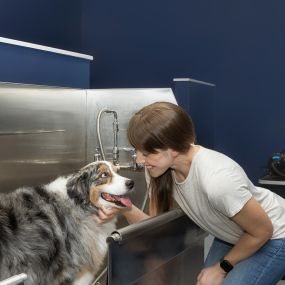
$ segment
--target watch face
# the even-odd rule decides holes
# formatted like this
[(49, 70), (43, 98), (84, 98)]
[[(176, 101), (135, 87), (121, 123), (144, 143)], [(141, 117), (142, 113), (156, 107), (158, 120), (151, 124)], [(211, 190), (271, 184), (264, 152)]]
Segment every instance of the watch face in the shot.
[(220, 266), (226, 273), (230, 272), (233, 268), (233, 266), (229, 261), (222, 259), (220, 262)]

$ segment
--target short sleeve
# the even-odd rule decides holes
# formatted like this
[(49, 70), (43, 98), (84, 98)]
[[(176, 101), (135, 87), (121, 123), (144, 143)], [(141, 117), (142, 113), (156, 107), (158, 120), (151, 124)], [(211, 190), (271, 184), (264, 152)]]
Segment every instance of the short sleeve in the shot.
[(237, 214), (252, 197), (252, 193), (250, 192), (250, 188), (249, 181), (247, 177), (242, 168), (236, 167), (230, 171), (228, 169), (219, 171), (215, 176), (210, 186), (209, 197), (209, 201), (212, 207), (224, 215), (230, 218)]

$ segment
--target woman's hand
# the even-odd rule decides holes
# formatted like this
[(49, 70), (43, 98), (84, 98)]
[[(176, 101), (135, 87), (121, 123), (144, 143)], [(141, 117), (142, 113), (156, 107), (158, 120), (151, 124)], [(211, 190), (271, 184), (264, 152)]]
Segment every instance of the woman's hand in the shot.
[(114, 218), (121, 210), (117, 208), (113, 207), (103, 207), (99, 209), (97, 215), (94, 215), (94, 218), (97, 223), (102, 224), (108, 222)]
[(136, 207), (133, 203), (130, 207), (127, 207), (119, 209), (114, 207), (101, 207), (96, 215), (93, 215), (94, 219), (97, 223), (102, 224), (108, 222), (116, 216), (116, 215), (121, 214), (126, 218), (129, 224), (131, 224), (136, 223), (149, 218), (150, 216), (146, 214), (141, 210)]
[(216, 264), (216, 265), (209, 267), (203, 269), (199, 274), (197, 278), (197, 282), (196, 285), (219, 285), (223, 282), (226, 275), (225, 271), (220, 267), (219, 263)]

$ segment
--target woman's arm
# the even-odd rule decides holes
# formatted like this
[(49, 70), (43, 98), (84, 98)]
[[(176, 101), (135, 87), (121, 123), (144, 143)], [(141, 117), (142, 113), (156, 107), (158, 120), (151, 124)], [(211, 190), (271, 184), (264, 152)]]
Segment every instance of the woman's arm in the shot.
[(94, 215), (94, 219), (95, 219), (97, 223), (104, 223), (109, 221), (114, 218), (117, 214), (121, 213), (127, 220), (129, 224), (135, 223), (141, 221), (145, 219), (150, 218), (150, 215), (148, 215), (138, 208), (133, 205), (129, 208), (123, 209), (113, 208), (115, 207), (105, 208), (100, 208), (97, 214), (98, 215)]
[(273, 227), (271, 221), (268, 216), (258, 202), (252, 197), (245, 205), (242, 210), (231, 219), (240, 226), (244, 231), (244, 233), (232, 249), (224, 258), (230, 262), (233, 265), (237, 264), (240, 261), (250, 256), (256, 252), (260, 248), (272, 237), (273, 231)]
[(138, 208), (136, 206), (132, 205), (132, 207), (127, 209), (123, 211), (122, 212), (123, 216), (124, 215), (130, 225), (131, 224), (136, 223), (143, 220), (147, 219), (151, 217), (152, 216), (148, 215)]
[[(235, 245), (228, 253), (224, 258), (224, 259), (229, 261), (233, 266), (239, 262), (251, 256), (259, 249), (272, 237), (273, 231), (273, 227), (271, 221), (266, 213), (257, 201), (252, 197), (245, 205), (240, 212), (235, 215), (232, 220), (240, 226), (244, 230), (244, 234), (243, 234)], [(226, 274), (220, 267), (219, 263), (215, 264), (217, 265), (203, 269), (199, 275), (197, 281), (197, 285), (204, 284), (216, 284), (218, 285), (222, 283), (224, 278), (225, 278)]]

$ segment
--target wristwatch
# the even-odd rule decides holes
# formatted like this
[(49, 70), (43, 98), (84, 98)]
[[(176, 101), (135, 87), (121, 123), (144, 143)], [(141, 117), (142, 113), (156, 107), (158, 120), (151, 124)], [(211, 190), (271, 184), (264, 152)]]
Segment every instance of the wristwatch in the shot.
[(220, 267), (227, 273), (229, 273), (234, 267), (229, 261), (224, 259), (223, 257), (220, 261)]

